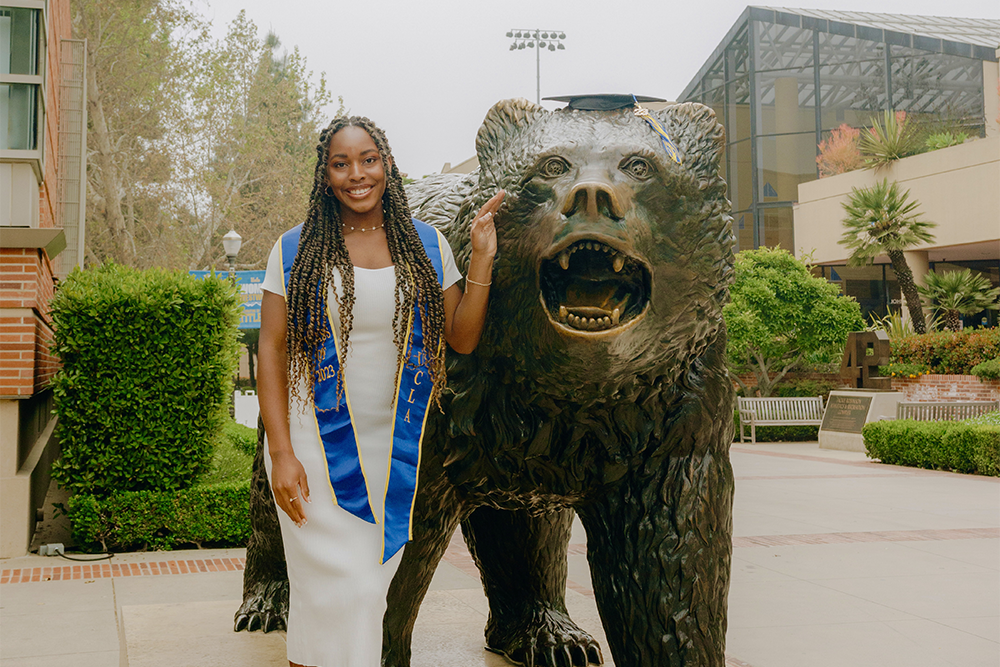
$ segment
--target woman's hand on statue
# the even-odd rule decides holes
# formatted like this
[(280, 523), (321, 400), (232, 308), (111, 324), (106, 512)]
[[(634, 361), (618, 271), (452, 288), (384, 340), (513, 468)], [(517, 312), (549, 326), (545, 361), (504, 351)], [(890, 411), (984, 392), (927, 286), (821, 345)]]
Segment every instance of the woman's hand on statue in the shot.
[(272, 454), (271, 488), (277, 504), (300, 528), (307, 523), (303, 505), (309, 502), (309, 490), (306, 473), (300, 461), (290, 452), (278, 452)]
[(486, 259), (491, 259), (495, 256), (497, 248), (496, 232), (494, 219), (506, 194), (504, 190), (500, 191), (484, 204), (473, 220), (471, 227), (471, 234), (472, 250), (474, 255), (479, 255)]

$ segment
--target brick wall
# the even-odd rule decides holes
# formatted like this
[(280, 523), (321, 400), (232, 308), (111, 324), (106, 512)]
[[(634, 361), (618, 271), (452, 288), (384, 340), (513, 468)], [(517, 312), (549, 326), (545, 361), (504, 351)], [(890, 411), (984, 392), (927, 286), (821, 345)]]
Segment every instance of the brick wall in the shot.
[(54, 228), (61, 213), (58, 209), (58, 163), (60, 134), (59, 127), (61, 98), (60, 93), (60, 83), (62, 79), (61, 62), (61, 39), (71, 37), (70, 1), (62, 0), (49, 3), (47, 12), (48, 28), (48, 41), (46, 59), (46, 101), (44, 137), (44, 146), (45, 158), (43, 180), (39, 187), (40, 206), (38, 224), (40, 228)]
[(0, 396), (30, 396), (43, 389), (58, 368), (58, 362), (50, 352), (53, 333), (48, 305), (53, 295), (54, 285), (52, 266), (44, 250), (29, 248), (0, 248)]
[(913, 378), (892, 378), (892, 390), (903, 392), (905, 402), (964, 401), (1000, 401), (1000, 380), (982, 380), (972, 375), (935, 375), (931, 374)]

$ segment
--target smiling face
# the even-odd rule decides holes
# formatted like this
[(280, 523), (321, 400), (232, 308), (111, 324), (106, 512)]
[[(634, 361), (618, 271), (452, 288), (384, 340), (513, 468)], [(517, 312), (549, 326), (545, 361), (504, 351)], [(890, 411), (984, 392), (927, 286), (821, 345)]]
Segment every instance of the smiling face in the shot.
[(374, 141), (364, 129), (354, 126), (346, 126), (331, 137), (327, 165), (327, 178), (334, 195), (341, 205), (341, 214), (344, 219), (382, 214), (381, 203), (386, 187), (386, 176), (381, 157)]

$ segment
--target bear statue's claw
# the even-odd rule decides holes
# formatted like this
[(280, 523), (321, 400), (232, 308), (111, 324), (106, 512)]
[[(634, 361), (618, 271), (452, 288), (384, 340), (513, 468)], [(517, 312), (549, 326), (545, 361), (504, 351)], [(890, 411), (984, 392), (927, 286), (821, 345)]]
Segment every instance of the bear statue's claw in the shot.
[(251, 632), (262, 630), (265, 634), (277, 630), (285, 630), (288, 611), (288, 581), (262, 583), (255, 586), (253, 590), (245, 593), (244, 600), (241, 606), (235, 615), (234, 624), (234, 631), (238, 632), (244, 630)]
[(530, 618), (514, 626), (502, 628), (492, 620), (487, 630), (487, 650), (502, 655), (511, 663), (525, 667), (585, 667), (603, 664), (603, 657), (599, 644), (587, 633), (574, 624), (566, 614), (552, 609), (545, 609), (532, 613)]

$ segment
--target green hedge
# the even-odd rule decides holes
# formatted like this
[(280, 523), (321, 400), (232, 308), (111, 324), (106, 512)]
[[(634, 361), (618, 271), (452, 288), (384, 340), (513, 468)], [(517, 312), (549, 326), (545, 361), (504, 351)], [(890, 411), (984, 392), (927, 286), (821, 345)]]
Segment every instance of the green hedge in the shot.
[(971, 374), (978, 377), (982, 380), (995, 380), (1000, 379), (1000, 357), (978, 364), (971, 369)]
[(973, 367), (986, 361), (1000, 357), (1000, 327), (989, 329), (967, 329), (957, 332), (945, 331), (909, 336), (891, 340), (891, 363), (915, 364), (928, 367), (933, 374), (970, 374)]
[(228, 421), (223, 428), (223, 435), (237, 450), (250, 457), (255, 455), (258, 440), (257, 435), (257, 430), (232, 421)]
[(63, 364), (53, 383), (62, 457), (54, 466), (54, 478), (67, 490), (101, 497), (124, 491), (183, 489), (194, 483), (210, 464), (213, 444), (226, 420), (233, 376), (238, 358), (237, 327), (240, 311), (234, 287), (220, 279), (198, 280), (184, 273), (154, 269), (146, 271), (110, 264), (85, 271), (75, 270), (60, 287), (51, 302), (55, 333), (55, 351)]
[(113, 552), (158, 549), (167, 550), (186, 545), (201, 547), (232, 547), (245, 546), (251, 532), (249, 508), (250, 482), (201, 486), (179, 491), (137, 491), (117, 493), (105, 498), (80, 493), (69, 498), (69, 514), (74, 542), (86, 548), (97, 548)]
[(1000, 412), (960, 422), (927, 422), (908, 420), (874, 422), (864, 426), (863, 435), (867, 455), (884, 463), (935, 469), (945, 469), (968, 473), (975, 472), (986, 475), (1000, 476)]

